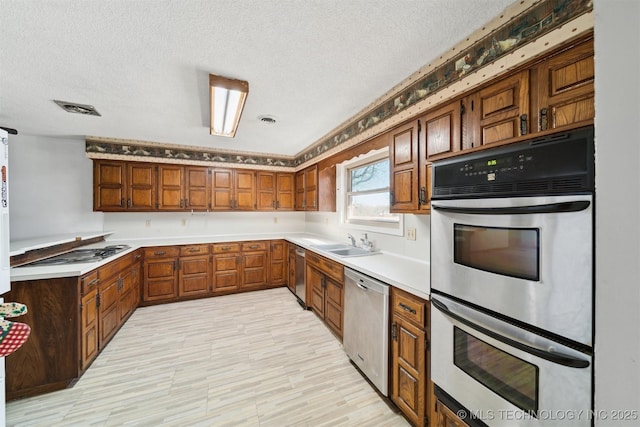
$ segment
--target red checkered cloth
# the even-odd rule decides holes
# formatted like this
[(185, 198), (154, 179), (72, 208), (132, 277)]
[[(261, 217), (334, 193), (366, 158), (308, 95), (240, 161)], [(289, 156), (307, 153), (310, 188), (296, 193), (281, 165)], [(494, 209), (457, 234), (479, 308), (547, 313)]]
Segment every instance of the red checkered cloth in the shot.
[(10, 322), (3, 319), (0, 323), (0, 331), (2, 331), (2, 335), (0, 337), (0, 357), (7, 356), (15, 351), (26, 342), (30, 334), (30, 328), (27, 324), (16, 322)]

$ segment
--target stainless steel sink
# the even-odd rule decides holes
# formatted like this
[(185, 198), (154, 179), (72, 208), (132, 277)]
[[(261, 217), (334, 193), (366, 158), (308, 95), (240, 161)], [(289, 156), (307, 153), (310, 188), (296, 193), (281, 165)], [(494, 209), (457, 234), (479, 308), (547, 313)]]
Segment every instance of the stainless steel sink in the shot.
[(347, 257), (368, 256), (373, 255), (377, 252), (368, 251), (360, 248), (347, 246), (346, 247), (333, 249), (326, 252), (328, 252), (341, 257)]
[(311, 247), (316, 249), (325, 251), (329, 251), (337, 249), (346, 249), (350, 247), (349, 245), (337, 243), (338, 244), (315, 244), (311, 245)]

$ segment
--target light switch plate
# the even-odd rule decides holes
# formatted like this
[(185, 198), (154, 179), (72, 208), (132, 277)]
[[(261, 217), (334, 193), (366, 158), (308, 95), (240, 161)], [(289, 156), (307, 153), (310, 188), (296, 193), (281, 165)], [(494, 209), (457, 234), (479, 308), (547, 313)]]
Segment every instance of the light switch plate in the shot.
[(416, 239), (416, 228), (408, 228), (407, 231), (406, 235), (408, 240), (412, 240), (415, 241)]

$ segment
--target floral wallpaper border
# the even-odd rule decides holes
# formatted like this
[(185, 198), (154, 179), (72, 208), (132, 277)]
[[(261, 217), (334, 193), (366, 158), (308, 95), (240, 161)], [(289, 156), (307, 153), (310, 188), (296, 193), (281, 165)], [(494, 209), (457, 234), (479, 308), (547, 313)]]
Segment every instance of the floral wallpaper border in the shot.
[(464, 50), (458, 55), (447, 61), (389, 99), (358, 118), (354, 118), (350, 123), (332, 135), (312, 145), (296, 157), (279, 156), (250, 153), (201, 151), (196, 148), (180, 147), (140, 141), (114, 141), (106, 139), (86, 139), (86, 152), (89, 153), (173, 160), (205, 162), (251, 166), (295, 168), (342, 144), (377, 124), (401, 112), (429, 96), (511, 52), (515, 49), (545, 34), (571, 20), (593, 9), (593, 0), (542, 0), (534, 5)]

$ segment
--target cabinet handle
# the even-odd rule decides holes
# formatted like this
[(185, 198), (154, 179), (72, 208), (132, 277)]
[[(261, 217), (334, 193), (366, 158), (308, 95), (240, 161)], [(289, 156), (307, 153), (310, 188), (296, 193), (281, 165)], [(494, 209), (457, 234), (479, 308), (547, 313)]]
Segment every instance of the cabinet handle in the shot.
[(184, 208), (184, 201), (185, 200), (181, 199), (179, 205), (180, 208)]
[(420, 188), (419, 193), (419, 204), (421, 205), (425, 205), (427, 204), (426, 195), (426, 186), (425, 188), (424, 186)]
[(321, 287), (324, 289), (326, 289), (326, 278), (324, 277), (322, 277), (321, 282)]
[(141, 256), (140, 254), (136, 254), (135, 257), (136, 260), (138, 260), (142, 257)]
[(540, 131), (544, 131), (547, 130), (548, 126), (548, 108), (545, 107), (540, 110), (540, 121), (539, 125), (540, 127)]
[(221, 247), (221, 251), (222, 250), (226, 251), (231, 250), (231, 247), (229, 246), (223, 246), (225, 247)]
[(417, 314), (417, 311), (414, 309), (410, 307), (403, 303), (399, 303), (400, 308), (401, 308), (406, 311), (411, 313), (412, 314)]
[(187, 197), (185, 200), (185, 207), (188, 207), (189, 206), (188, 199)]
[(259, 245), (250, 245), (249, 248), (252, 249), (256, 249), (260, 247)]
[(193, 253), (200, 252), (200, 250), (195, 248), (192, 248), (188, 250), (188, 252)]
[(272, 206), (275, 210), (276, 206), (276, 202), (274, 199), (272, 202)]
[(391, 333), (393, 342), (394, 341), (397, 341), (397, 323), (394, 322), (392, 325)]
[(390, 200), (390, 204), (391, 206), (395, 205), (395, 199), (394, 192), (390, 192), (389, 194)]
[(177, 260), (174, 260), (173, 265), (173, 269), (174, 271), (177, 270)]
[(98, 280), (97, 278), (89, 282), (87, 286), (89, 287), (94, 285), (98, 283), (99, 282), (99, 278)]
[(120, 205), (120, 207), (124, 207), (125, 206), (124, 202), (124, 198), (121, 198)]
[(154, 255), (158, 256), (165, 255), (166, 253), (166, 251), (157, 251), (153, 253), (155, 254)]
[(527, 118), (527, 114), (522, 114), (520, 117), (520, 135), (525, 135), (528, 133)]

